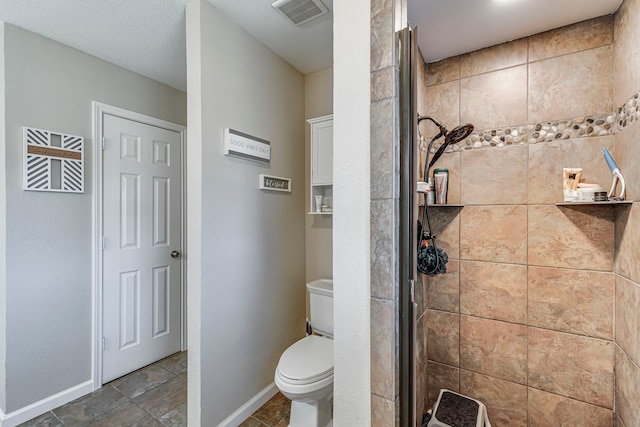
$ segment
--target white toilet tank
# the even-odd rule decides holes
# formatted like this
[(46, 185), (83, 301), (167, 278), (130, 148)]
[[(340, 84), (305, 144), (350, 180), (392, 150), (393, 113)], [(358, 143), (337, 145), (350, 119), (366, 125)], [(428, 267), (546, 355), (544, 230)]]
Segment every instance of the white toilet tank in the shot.
[(310, 301), (310, 307), (311, 325), (314, 332), (333, 338), (333, 281), (330, 279), (319, 279), (306, 284), (309, 293)]

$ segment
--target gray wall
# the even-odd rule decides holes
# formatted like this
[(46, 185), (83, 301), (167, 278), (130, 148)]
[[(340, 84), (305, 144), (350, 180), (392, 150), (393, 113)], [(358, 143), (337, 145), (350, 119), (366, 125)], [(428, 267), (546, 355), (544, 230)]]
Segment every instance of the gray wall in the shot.
[[(6, 181), (0, 191), (6, 195), (6, 221), (0, 224), (0, 228), (6, 227), (6, 278), (6, 330), (3, 342), (6, 347), (6, 389), (2, 390), (7, 398), (2, 410), (8, 413), (91, 379), (92, 271), (92, 184), (94, 145), (92, 138), (92, 101), (98, 101), (182, 124), (186, 124), (186, 94), (162, 84), (120, 68), (66, 46), (10, 25), (4, 25), (5, 125), (4, 167), (1, 174)], [(85, 137), (85, 194), (72, 194), (22, 191), (22, 126), (36, 127)]]
[[(188, 225), (189, 335), (189, 425), (216, 426), (272, 382), (279, 357), (286, 347), (304, 335), (305, 262), (304, 231), (305, 212), (304, 197), (304, 76), (247, 33), (229, 21), (206, 1), (198, 0), (187, 5), (187, 61), (189, 96), (188, 135)], [(227, 127), (271, 141), (272, 151), (270, 166), (222, 155), (223, 131)], [(262, 173), (292, 178), (292, 193), (258, 191), (258, 176)]]

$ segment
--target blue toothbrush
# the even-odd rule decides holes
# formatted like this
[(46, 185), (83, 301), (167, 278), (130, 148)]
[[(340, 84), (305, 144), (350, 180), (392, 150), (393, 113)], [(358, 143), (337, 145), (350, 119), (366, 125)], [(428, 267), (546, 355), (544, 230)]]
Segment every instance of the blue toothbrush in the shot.
[(619, 196), (614, 198), (616, 200), (624, 200), (625, 190), (626, 186), (625, 181), (621, 173), (619, 168), (615, 162), (613, 158), (606, 148), (603, 147), (602, 150), (605, 160), (609, 167), (614, 177), (611, 188), (607, 196), (611, 199), (614, 194), (615, 189), (618, 179), (621, 183), (621, 191)]

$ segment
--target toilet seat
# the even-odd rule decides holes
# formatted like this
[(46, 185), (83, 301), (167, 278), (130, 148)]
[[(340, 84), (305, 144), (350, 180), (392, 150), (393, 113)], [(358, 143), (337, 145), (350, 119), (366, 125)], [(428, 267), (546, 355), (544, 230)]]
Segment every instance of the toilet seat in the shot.
[(298, 341), (289, 347), (282, 355), (279, 362), (277, 370), (277, 376), (284, 382), (294, 385), (303, 385), (315, 383), (327, 378), (333, 376), (333, 340), (320, 336), (310, 335)]

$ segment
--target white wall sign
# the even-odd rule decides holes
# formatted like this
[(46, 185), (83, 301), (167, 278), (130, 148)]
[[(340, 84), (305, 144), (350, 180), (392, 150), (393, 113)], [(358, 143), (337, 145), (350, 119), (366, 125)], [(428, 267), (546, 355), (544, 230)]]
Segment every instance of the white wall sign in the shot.
[(278, 191), (291, 192), (291, 179), (281, 177), (271, 176), (260, 174), (259, 177), (259, 189)]
[(24, 156), (24, 189), (34, 191), (45, 191), (79, 193), (84, 193), (84, 162), (83, 137), (27, 127), (23, 127)]
[(258, 138), (228, 128), (224, 130), (224, 155), (231, 155), (265, 163), (270, 163), (270, 142), (262, 139)]

